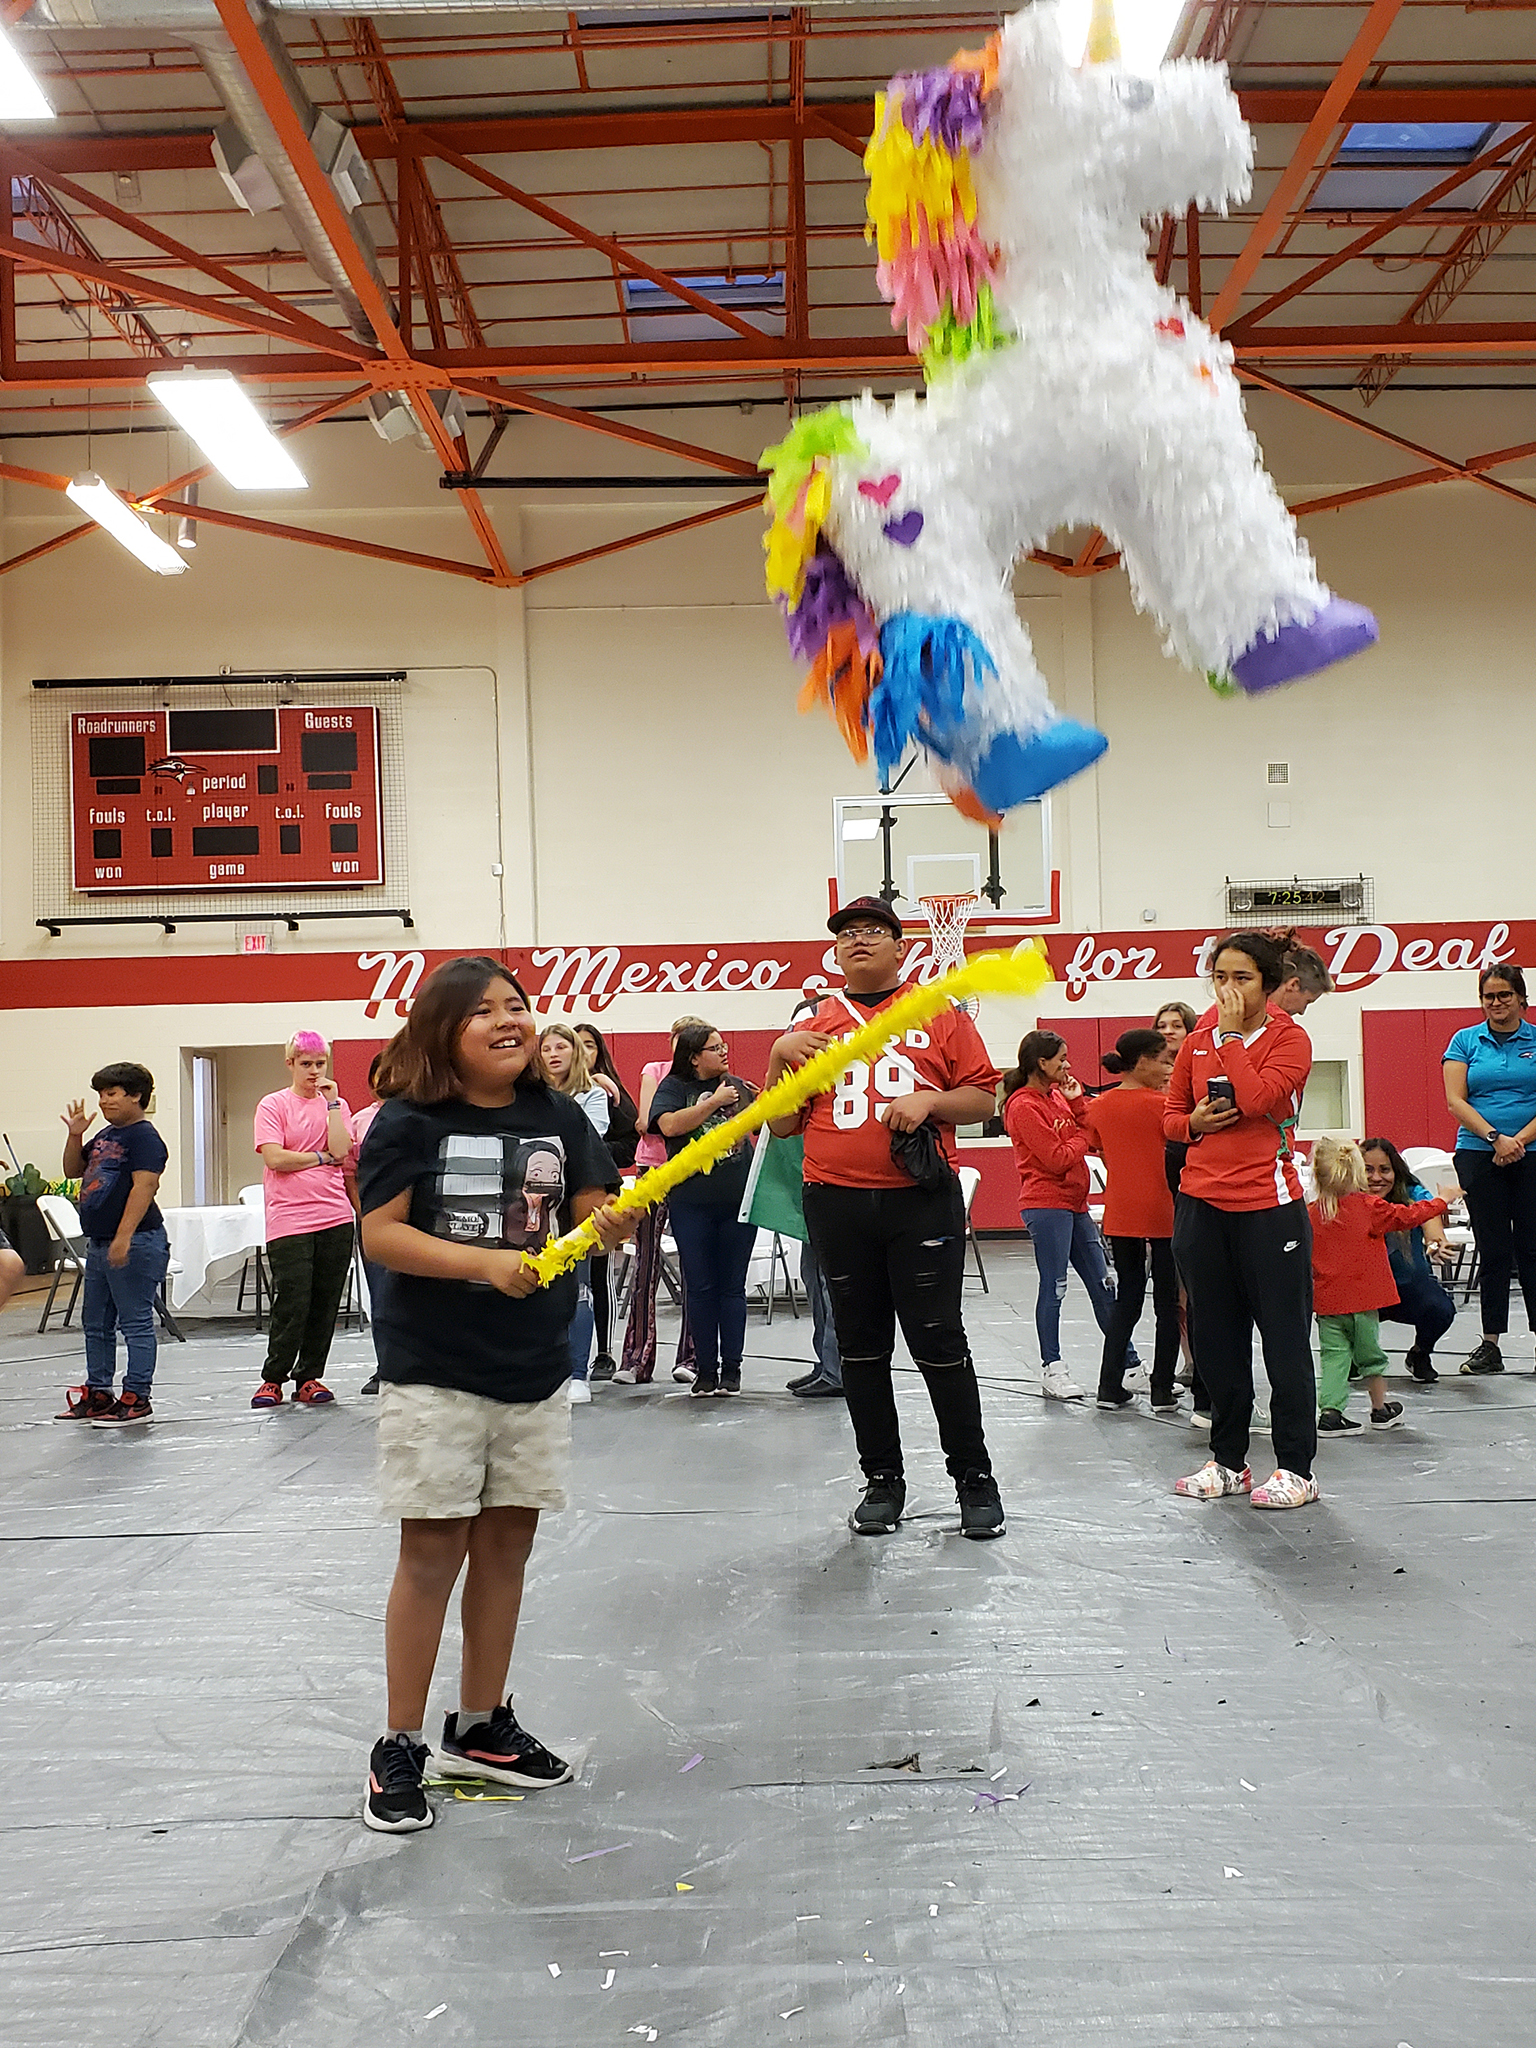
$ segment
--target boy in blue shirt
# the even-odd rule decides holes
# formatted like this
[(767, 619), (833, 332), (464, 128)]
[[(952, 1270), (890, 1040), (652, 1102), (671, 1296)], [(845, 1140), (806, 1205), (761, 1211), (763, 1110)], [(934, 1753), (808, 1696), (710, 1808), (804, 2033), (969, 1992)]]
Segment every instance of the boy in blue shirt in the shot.
[[(106, 1128), (84, 1143), (84, 1132), (95, 1119), (82, 1100), (70, 1103), (62, 1118), (68, 1133), (62, 1159), (66, 1176), (80, 1178), (79, 1215), (87, 1243), (83, 1316), (88, 1383), (67, 1392), (67, 1417), (113, 1428), (146, 1421), (152, 1413), (150, 1395), (157, 1358), (154, 1304), (169, 1262), (168, 1238), (155, 1198), (168, 1155), (165, 1144), (145, 1114), (154, 1089), (153, 1076), (141, 1065), (125, 1062), (106, 1066), (91, 1077)], [(114, 1398), (117, 1328), (121, 1327), (128, 1356), (123, 1394)]]

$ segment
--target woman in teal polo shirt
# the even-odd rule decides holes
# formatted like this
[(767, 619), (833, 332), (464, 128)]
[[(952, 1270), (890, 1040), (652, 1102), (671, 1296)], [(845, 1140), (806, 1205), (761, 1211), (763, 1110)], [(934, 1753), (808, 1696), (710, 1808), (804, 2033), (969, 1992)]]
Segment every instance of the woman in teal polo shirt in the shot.
[(1527, 1019), (1527, 990), (1520, 967), (1494, 965), (1481, 973), (1478, 988), (1485, 1022), (1456, 1032), (1442, 1057), (1447, 1104), (1459, 1123), (1455, 1161), (1479, 1255), (1482, 1341), (1460, 1368), (1466, 1374), (1500, 1373), (1504, 1368), (1499, 1340), (1508, 1328), (1511, 1276), (1518, 1273), (1530, 1327), (1536, 1332), (1536, 1153), (1526, 1148), (1536, 1145), (1536, 1028)]

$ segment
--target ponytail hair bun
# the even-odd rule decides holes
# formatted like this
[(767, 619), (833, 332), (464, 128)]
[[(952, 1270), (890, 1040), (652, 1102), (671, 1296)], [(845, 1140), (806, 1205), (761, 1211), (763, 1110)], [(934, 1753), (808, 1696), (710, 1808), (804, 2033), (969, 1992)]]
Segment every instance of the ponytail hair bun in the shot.
[(1101, 1056), (1101, 1064), (1112, 1076), (1132, 1072), (1142, 1059), (1159, 1055), (1165, 1051), (1167, 1042), (1163, 1032), (1142, 1026), (1122, 1033), (1112, 1051)]

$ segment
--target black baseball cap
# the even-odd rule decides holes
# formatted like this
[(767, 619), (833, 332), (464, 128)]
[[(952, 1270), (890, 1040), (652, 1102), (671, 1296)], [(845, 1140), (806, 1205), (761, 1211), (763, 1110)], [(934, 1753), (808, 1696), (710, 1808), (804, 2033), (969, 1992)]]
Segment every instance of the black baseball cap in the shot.
[(827, 929), (836, 935), (848, 923), (864, 920), (872, 920), (885, 926), (898, 942), (904, 937), (901, 921), (889, 903), (866, 894), (840, 906), (827, 920)]

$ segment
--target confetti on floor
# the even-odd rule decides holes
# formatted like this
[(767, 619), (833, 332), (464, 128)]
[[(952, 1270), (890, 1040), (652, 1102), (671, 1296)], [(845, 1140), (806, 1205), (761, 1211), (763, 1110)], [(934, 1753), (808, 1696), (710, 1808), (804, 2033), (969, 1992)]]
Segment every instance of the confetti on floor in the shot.
[(559, 1963), (551, 1962), (546, 1966), (551, 1977), (555, 1979), (559, 1978), (561, 1974), (561, 1969)]
[(703, 1753), (698, 1753), (691, 1757), (687, 1763), (682, 1767), (678, 1774), (681, 1775), (691, 1771), (704, 1760)]
[(429, 2020), (433, 2019), (444, 2013), (448, 2009), (446, 2003), (441, 2003), (423, 2016), (424, 2019)]
[(610, 1967), (606, 1974), (601, 1988), (606, 1991), (611, 1988), (615, 1981), (616, 1973), (614, 1969)]

